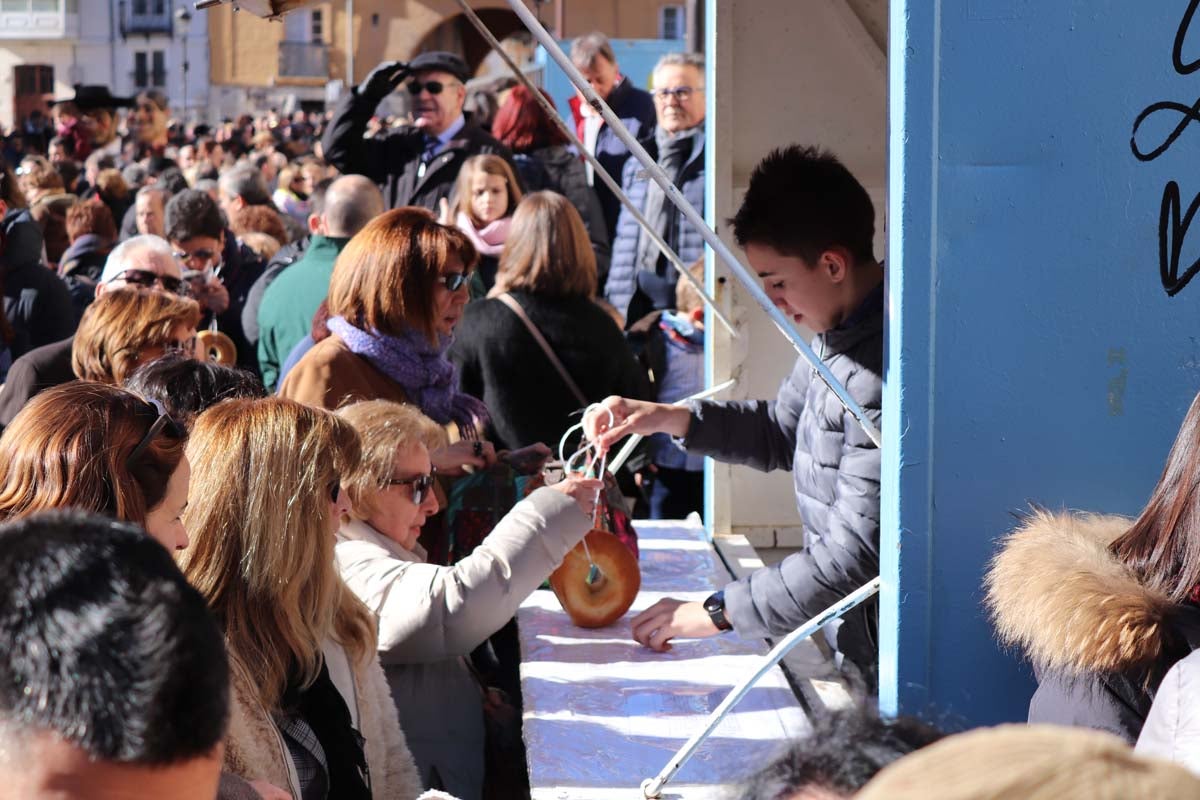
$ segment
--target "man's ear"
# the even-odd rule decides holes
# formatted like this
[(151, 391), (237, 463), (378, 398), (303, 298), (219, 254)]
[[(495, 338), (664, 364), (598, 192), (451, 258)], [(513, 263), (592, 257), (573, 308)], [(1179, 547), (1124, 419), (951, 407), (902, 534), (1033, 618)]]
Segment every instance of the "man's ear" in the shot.
[(843, 248), (837, 247), (826, 250), (821, 254), (819, 262), (822, 268), (830, 278), (832, 283), (838, 284), (844, 281), (848, 275), (850, 264), (848, 254)]

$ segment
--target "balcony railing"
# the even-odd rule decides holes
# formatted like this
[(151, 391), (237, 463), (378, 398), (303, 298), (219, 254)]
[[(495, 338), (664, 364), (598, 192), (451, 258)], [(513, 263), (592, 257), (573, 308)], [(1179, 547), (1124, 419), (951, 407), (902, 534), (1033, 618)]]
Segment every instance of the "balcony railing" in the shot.
[(79, 37), (78, 6), (76, 0), (0, 0), (0, 39), (70, 39)]
[(119, 5), (121, 34), (123, 38), (136, 34), (140, 35), (159, 34), (173, 35), (173, 28), (170, 2), (152, 0), (133, 2), (129, 0), (120, 0)]
[(322, 43), (282, 41), (279, 45), (279, 76), (285, 78), (327, 78), (329, 73), (329, 53), (328, 46)]

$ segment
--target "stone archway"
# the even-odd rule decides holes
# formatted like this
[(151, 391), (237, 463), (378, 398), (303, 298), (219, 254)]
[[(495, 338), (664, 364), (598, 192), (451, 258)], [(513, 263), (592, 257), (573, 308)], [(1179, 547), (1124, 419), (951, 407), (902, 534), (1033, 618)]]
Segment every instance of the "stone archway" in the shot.
[[(491, 48), (479, 33), (461, 13), (444, 20), (425, 35), (414, 50), (413, 55), (429, 50), (445, 50), (462, 55), (472, 73), (476, 73)], [(526, 29), (514, 13), (504, 9), (478, 9), (476, 13), (497, 39), (502, 41), (513, 33), (524, 33)]]

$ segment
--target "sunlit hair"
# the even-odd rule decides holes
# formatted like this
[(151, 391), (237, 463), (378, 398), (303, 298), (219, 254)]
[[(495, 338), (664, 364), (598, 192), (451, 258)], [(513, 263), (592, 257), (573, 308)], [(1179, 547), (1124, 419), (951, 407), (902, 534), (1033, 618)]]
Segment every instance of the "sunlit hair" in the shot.
[(502, 216), (512, 215), (522, 197), (520, 186), (510, 165), (505, 159), (495, 155), (485, 154), (469, 157), (460, 169), (453, 193), (452, 212), (456, 217), (458, 213), (465, 213), (477, 227), (482, 227), (482, 221), (476, 218), (471, 205), (472, 184), (476, 176), (482, 174), (496, 176), (504, 180), (507, 193), (507, 206)]
[[(492, 124), (491, 130), (494, 137), (517, 153), (523, 153), (555, 145), (565, 145), (570, 141), (548, 116), (529, 89), (520, 84), (512, 89), (504, 104), (499, 109)], [(549, 94), (543, 89), (542, 94), (553, 103)]]
[(179, 325), (193, 330), (201, 318), (199, 307), (194, 300), (142, 287), (124, 286), (103, 292), (86, 310), (75, 335), (72, 351), (72, 370), (78, 378), (119, 385), (133, 372), (147, 348), (165, 348), (172, 342), (171, 334)]
[(530, 194), (518, 205), (501, 257), (493, 294), (516, 290), (526, 291), (556, 297), (592, 297), (597, 291), (597, 268), (593, 249), (579, 213), (565, 197), (557, 193), (543, 191)]
[(1163, 472), (1144, 509), (1128, 531), (1110, 545), (1111, 551), (1132, 570), (1147, 587), (1168, 597), (1175, 603), (1185, 603), (1200, 581), (1200, 438), (1200, 395), (1196, 396), (1188, 410), (1167, 459)]
[(163, 501), (170, 478), (183, 458), (187, 438), (181, 426), (164, 425), (132, 464), (127, 462), (159, 417), (156, 407), (129, 391), (94, 382), (75, 381), (40, 392), (18, 414), (0, 436), (0, 520), (10, 520), (48, 509), (72, 508), (105, 514), (114, 518), (144, 525), (147, 514)]
[(367, 609), (345, 586), (335, 569), (331, 486), (356, 468), (360, 457), (359, 438), (350, 424), (327, 411), (275, 397), (263, 399), (233, 399), (218, 404), (196, 418), (187, 452), (193, 471), (191, 495), (199, 500), (188, 507), (184, 520), (192, 543), (179, 554), (179, 563), (190, 583), (202, 593), (223, 629), (231, 655), (252, 672), (261, 701), (267, 709), (277, 709), (287, 685), (310, 686), (320, 672), (323, 640), (331, 637), (344, 646), (358, 664), (375, 656), (375, 620)]
[(350, 240), (336, 260), (329, 288), (328, 305), (331, 316), (340, 316), (356, 327), (391, 336), (401, 335), (407, 329), (414, 329), (436, 342), (434, 297), (438, 278), (444, 268), (453, 261), (460, 261), (464, 269), (470, 270), (477, 260), (476, 250), (464, 234), (456, 228), (439, 224), (430, 212), (422, 208), (402, 207), (384, 213), (374, 219)]
[(393, 476), (393, 466), (397, 454), (410, 448), (423, 448), (431, 451), (446, 446), (448, 439), (446, 430), (427, 417), (415, 406), (384, 400), (372, 400), (356, 403), (339, 409), (336, 413), (355, 428), (363, 445), (362, 457), (358, 467), (343, 476), (342, 485), (349, 495), (352, 505), (352, 516), (358, 519), (368, 519), (378, 510), (378, 494), (387, 488)]

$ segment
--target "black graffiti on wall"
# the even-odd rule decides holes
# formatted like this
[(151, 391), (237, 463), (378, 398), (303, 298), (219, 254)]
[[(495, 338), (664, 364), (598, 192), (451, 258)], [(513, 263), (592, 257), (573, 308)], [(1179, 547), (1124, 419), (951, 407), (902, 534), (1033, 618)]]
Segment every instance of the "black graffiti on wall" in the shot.
[[(1171, 180), (1164, 186), (1159, 217), (1159, 266), (1162, 285), (1168, 296), (1176, 296), (1200, 271), (1200, 257), (1181, 271), (1182, 253), (1191, 225), (1200, 209), (1200, 194), (1196, 195), (1184, 211), (1181, 190), (1177, 181)], [(1192, 105), (1171, 101), (1159, 101), (1147, 106), (1134, 120), (1130, 143), (1134, 156), (1141, 162), (1153, 161), (1168, 151), (1193, 122), (1200, 122), (1200, 97)], [(1172, 50), (1172, 64), (1177, 74), (1186, 76), (1200, 70), (1200, 57), (1185, 62), (1184, 51), (1190, 27), (1200, 4), (1200, 0), (1190, 0), (1176, 32)], [(1139, 132), (1143, 124), (1153, 118), (1157, 121), (1165, 119), (1168, 126), (1173, 120), (1175, 124), (1157, 145), (1148, 149), (1139, 140)]]

